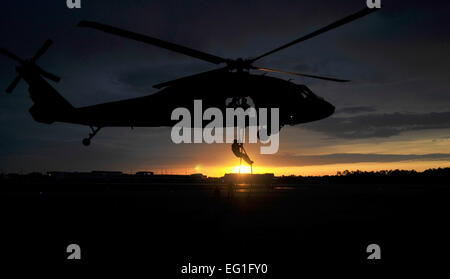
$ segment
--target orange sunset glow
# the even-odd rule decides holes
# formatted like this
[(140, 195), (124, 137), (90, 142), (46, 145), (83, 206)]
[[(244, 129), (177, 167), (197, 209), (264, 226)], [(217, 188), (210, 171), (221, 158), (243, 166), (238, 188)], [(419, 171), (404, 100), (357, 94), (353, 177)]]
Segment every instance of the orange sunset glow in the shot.
[[(246, 148), (253, 161), (253, 174), (272, 173), (277, 176), (288, 175), (316, 176), (327, 175), (335, 175), (338, 171), (351, 170), (369, 171), (392, 170), (398, 169), (422, 171), (428, 169), (450, 167), (450, 158), (444, 154), (450, 154), (450, 140), (442, 136), (449, 130), (441, 131), (433, 130), (404, 134), (385, 139), (380, 139), (375, 142), (371, 139), (355, 139), (344, 141), (339, 140), (333, 141), (323, 141), (320, 134), (302, 129), (289, 127), (280, 134), (280, 149), (278, 153), (269, 155), (260, 154), (260, 144), (245, 144)], [(205, 145), (198, 146), (194, 154), (190, 152), (188, 145), (178, 145), (179, 153), (186, 152), (193, 155), (188, 159), (175, 165), (154, 169), (148, 165), (140, 165), (137, 170), (150, 170), (156, 173), (188, 174), (199, 173), (212, 177), (221, 177), (227, 173), (251, 173), (251, 167), (243, 161), (240, 167), (238, 158), (233, 155), (229, 144)]]
[[(360, 170), (361, 171), (369, 171), (392, 170), (397, 169), (423, 171), (427, 169), (450, 167), (450, 161), (404, 161), (406, 162), (384, 163), (371, 163), (333, 164), (314, 166), (289, 166), (285, 167), (269, 166), (253, 166), (253, 174), (257, 174), (272, 173), (277, 176), (299, 175), (306, 176), (311, 176), (334, 175), (339, 171), (347, 170), (352, 171)], [(247, 165), (232, 165), (223, 167), (217, 166), (203, 166), (190, 169), (182, 168), (165, 169), (155, 170), (156, 173), (181, 174), (201, 173), (211, 177), (221, 177), (225, 174), (230, 173), (251, 173), (251, 168)]]

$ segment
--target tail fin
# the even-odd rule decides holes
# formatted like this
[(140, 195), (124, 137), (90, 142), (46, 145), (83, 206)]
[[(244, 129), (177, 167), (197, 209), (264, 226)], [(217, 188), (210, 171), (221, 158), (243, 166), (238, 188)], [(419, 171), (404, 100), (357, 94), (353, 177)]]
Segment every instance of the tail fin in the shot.
[(62, 96), (49, 84), (44, 80), (38, 76), (43, 84), (39, 85), (35, 82), (30, 83), (29, 92), (30, 92), (30, 96), (34, 104), (29, 110), (30, 113), (35, 121), (50, 124), (56, 121), (62, 121), (69, 116), (74, 109), (74, 107)]

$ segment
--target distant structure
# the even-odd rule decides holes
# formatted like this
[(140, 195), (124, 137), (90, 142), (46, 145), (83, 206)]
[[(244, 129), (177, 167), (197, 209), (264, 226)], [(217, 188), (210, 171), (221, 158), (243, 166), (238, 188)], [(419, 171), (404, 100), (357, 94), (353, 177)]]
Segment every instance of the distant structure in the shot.
[(136, 174), (134, 175), (139, 176), (153, 176), (154, 174), (154, 172), (148, 171), (139, 171), (141, 172), (136, 172)]
[(347, 171), (339, 172), (335, 175), (315, 176), (298, 176), (294, 175), (284, 176), (276, 176), (272, 173), (260, 174), (242, 174), (232, 173), (226, 174), (222, 177), (208, 177), (200, 173), (188, 175), (178, 175), (156, 174), (151, 171), (143, 171), (133, 174), (129, 174), (118, 171), (67, 172), (59, 171), (52, 171), (45, 173), (34, 172), (26, 174), (8, 173), (0, 173), (0, 185), (6, 187), (0, 187), (0, 191), (9, 188), (4, 185), (14, 186), (35, 184), (46, 185), (73, 184), (73, 185), (86, 184), (84, 185), (96, 184), (107, 185), (104, 187), (109, 187), (114, 184), (122, 184), (129, 188), (131, 184), (141, 185), (146, 188), (146, 184), (163, 186), (170, 185), (184, 185), (188, 186), (203, 185), (246, 184), (273, 185), (328, 185), (332, 184), (341, 185), (381, 184), (406, 184), (423, 185), (436, 184), (447, 185), (450, 178), (450, 168), (440, 168), (436, 169), (428, 169), (422, 172), (418, 172), (413, 170), (401, 170), (363, 171)]
[(274, 183), (275, 181), (275, 177), (273, 173), (259, 174), (246, 174), (228, 173), (230, 174), (225, 174), (223, 178), (223, 182), (226, 184), (264, 184), (269, 185)]
[(68, 181), (77, 182), (95, 182), (101, 183), (105, 182), (112, 183), (201, 183), (207, 181), (207, 176), (199, 173), (188, 175), (177, 175), (155, 174), (151, 171), (141, 171), (134, 174), (127, 174), (120, 171), (102, 171), (80, 172), (69, 172), (51, 171), (47, 172), (47, 176), (50, 180), (60, 182)]

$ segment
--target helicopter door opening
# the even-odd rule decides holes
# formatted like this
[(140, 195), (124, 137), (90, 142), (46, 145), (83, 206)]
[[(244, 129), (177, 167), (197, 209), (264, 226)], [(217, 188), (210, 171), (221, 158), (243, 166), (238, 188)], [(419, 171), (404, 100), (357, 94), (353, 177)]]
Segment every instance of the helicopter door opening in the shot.
[(248, 96), (246, 97), (230, 97), (225, 100), (225, 106), (228, 108), (236, 108), (241, 107), (245, 110), (251, 107), (255, 108), (255, 104), (252, 98)]

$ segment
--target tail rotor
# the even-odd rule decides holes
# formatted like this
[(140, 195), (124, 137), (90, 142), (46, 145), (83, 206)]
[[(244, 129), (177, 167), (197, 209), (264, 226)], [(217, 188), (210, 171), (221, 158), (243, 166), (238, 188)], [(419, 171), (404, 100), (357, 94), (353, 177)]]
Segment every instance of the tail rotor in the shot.
[(6, 90), (7, 93), (12, 93), (22, 78), (22, 71), (34, 71), (40, 75), (55, 82), (59, 82), (61, 78), (55, 75), (44, 70), (35, 64), (38, 59), (48, 50), (52, 43), (52, 40), (47, 40), (31, 59), (27, 60), (22, 59), (13, 53), (3, 48), (0, 48), (0, 53), (14, 60), (20, 64), (17, 68), (18, 75), (8, 87)]

